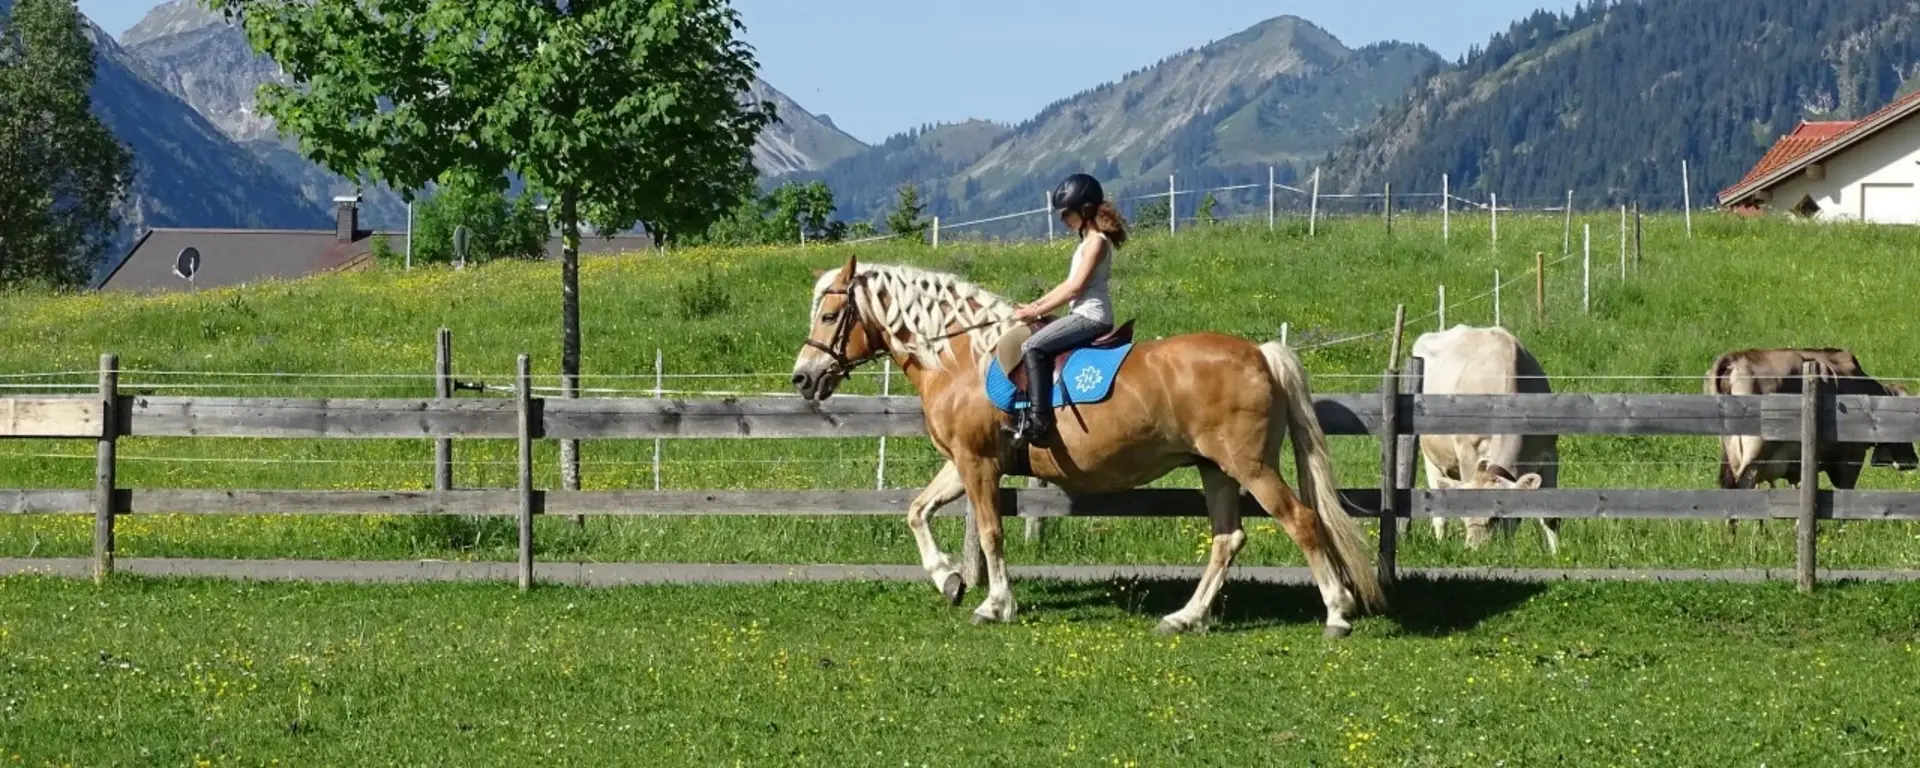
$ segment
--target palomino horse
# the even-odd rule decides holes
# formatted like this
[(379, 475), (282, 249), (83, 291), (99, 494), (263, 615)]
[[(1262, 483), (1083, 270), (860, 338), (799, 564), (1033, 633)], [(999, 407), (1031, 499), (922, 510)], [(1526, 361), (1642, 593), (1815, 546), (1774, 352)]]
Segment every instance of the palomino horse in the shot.
[[(1159, 623), (1161, 633), (1201, 628), (1244, 539), (1238, 498), (1243, 487), (1282, 525), (1304, 552), (1328, 611), (1326, 635), (1347, 635), (1357, 592), (1368, 608), (1384, 607), (1363, 532), (1343, 510), (1304, 371), (1292, 351), (1276, 341), (1261, 345), (1222, 334), (1202, 333), (1138, 343), (1114, 377), (1111, 399), (1060, 418), (1049, 449), (1022, 447), (1025, 457), (1014, 456), (1003, 413), (991, 404), (984, 391), (985, 364), (1012, 321), (1010, 303), (954, 276), (902, 266), (856, 264), (852, 257), (837, 272), (821, 273), (813, 291), (809, 337), (797, 356), (793, 384), (810, 402), (828, 399), (856, 365), (889, 355), (921, 394), (928, 435), (948, 461), (908, 509), (908, 520), (927, 573), (950, 601), (957, 604), (966, 590), (954, 560), (939, 549), (927, 525), (928, 512), (965, 495), (971, 503), (987, 568), (989, 593), (973, 614), (975, 623), (1012, 621), (1017, 613), (1003, 558), (999, 486), (1006, 469), (1026, 465), (1030, 474), (1076, 494), (1117, 492), (1142, 486), (1179, 467), (1198, 466), (1214, 535), (1205, 571), (1189, 603)], [(1277, 470), (1280, 448), (1291, 433), (1301, 492), (1314, 506), (1295, 496)]]

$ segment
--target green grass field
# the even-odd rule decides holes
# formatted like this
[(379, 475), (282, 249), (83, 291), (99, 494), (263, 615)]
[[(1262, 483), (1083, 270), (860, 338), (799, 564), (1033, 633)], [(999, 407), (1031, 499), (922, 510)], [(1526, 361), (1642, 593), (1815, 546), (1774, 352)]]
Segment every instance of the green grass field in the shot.
[[(1755, 222), (1700, 215), (1691, 239), (1677, 217), (1649, 217), (1638, 274), (1620, 280), (1617, 214), (1578, 222), (1595, 226), (1592, 314), (1580, 313), (1580, 256), (1563, 261), (1559, 218), (1506, 215), (1497, 254), (1481, 218), (1456, 216), (1453, 242), (1442, 244), (1437, 217), (1402, 217), (1390, 238), (1375, 219), (1333, 219), (1312, 239), (1301, 226), (1223, 226), (1141, 238), (1115, 264), (1116, 304), (1148, 337), (1207, 329), (1268, 338), (1286, 321), (1320, 391), (1374, 391), (1388, 354), (1385, 336), (1315, 348), (1389, 327), (1396, 302), (1408, 304), (1410, 334), (1433, 329), (1436, 285), (1448, 286), (1447, 322), (1491, 323), (1493, 271), (1502, 270), (1504, 321), (1532, 347), (1562, 391), (1699, 391), (1698, 377), (1717, 353), (1749, 345), (1833, 345), (1853, 347), (1876, 375), (1920, 375), (1920, 344), (1898, 321), (1911, 291), (1898, 268), (1920, 239), (1907, 229)], [(506, 386), (515, 354), (530, 352), (543, 385), (556, 384), (558, 276), (553, 264), (496, 264), (466, 272), (394, 270), (165, 297), (9, 295), (0, 305), (0, 374), (9, 391), (90, 382), (102, 351), (121, 355), (124, 391), (168, 394), (428, 396), (435, 328), (453, 329), (458, 378)], [(949, 242), (938, 250), (900, 245), (696, 251), (592, 259), (582, 267), (586, 387), (645, 397), (661, 353), (670, 390), (779, 392), (805, 329), (810, 273), (856, 254), (869, 261), (917, 263), (962, 274), (1014, 299), (1032, 298), (1063, 272), (1067, 245)], [(732, 519), (594, 520), (582, 531), (561, 520), (541, 521), (541, 557), (559, 559), (734, 562), (912, 562), (914, 549), (900, 520)], [(121, 555), (334, 558), (509, 558), (511, 525), (467, 520), (141, 517), (120, 524)], [(120, 481), (124, 487), (418, 489), (429, 484), (431, 446), (424, 441), (128, 440), (122, 443)], [(1732, 540), (1714, 523), (1568, 521), (1560, 557), (1546, 554), (1534, 527), (1474, 554), (1418, 533), (1402, 555), (1413, 565), (1703, 566), (1783, 565), (1792, 562), (1791, 526), (1746, 527)], [(873, 488), (876, 440), (669, 441), (661, 454), (664, 488)], [(1571, 437), (1561, 440), (1566, 487), (1710, 488), (1717, 473), (1710, 439)], [(1016, 562), (1197, 563), (1206, 533), (1201, 520), (1060, 520), (1039, 545), (1015, 543)], [(0, 443), (0, 487), (89, 487), (92, 445), (72, 442)], [(1920, 525), (1868, 523), (1825, 530), (1821, 564), (1837, 567), (1912, 566), (1920, 552)], [(0, 519), (0, 555), (71, 556), (89, 552), (90, 522), (79, 518)], [(652, 441), (588, 443), (584, 451), (587, 488), (652, 487)], [(460, 442), (456, 482), (463, 487), (511, 487), (511, 441)], [(925, 440), (891, 440), (885, 482), (918, 488), (940, 462)], [(1379, 462), (1369, 439), (1334, 440), (1342, 484), (1375, 485)], [(1290, 564), (1298, 554), (1269, 523), (1257, 523), (1243, 563)], [(1532, 315), (1534, 253), (1548, 253), (1545, 321)], [(1920, 478), (1872, 468), (1864, 487), (1913, 487)], [(538, 468), (543, 485), (558, 486), (558, 465), (548, 444)], [(877, 392), (879, 379), (868, 375), (846, 391)], [(957, 541), (958, 520), (940, 520), (946, 542)], [(1162, 484), (1195, 485), (1192, 472), (1180, 472)]]
[(1920, 666), (1920, 591), (1888, 586), (1832, 586), (1809, 598), (1775, 586), (1407, 583), (1397, 618), (1359, 620), (1354, 638), (1332, 644), (1318, 637), (1319, 599), (1309, 588), (1227, 587), (1223, 620), (1212, 633), (1167, 640), (1148, 631), (1157, 614), (1185, 600), (1189, 584), (1027, 584), (1022, 624), (978, 629), (921, 586), (862, 584), (738, 588), (542, 589), (523, 596), (506, 587), (358, 587), (126, 580), (111, 587), (19, 577), (0, 581), (0, 759), (21, 765), (627, 765), (1020, 766), (1308, 765), (1889, 766), (1920, 761), (1920, 706), (1909, 673)]
[[(1908, 683), (1920, 661), (1920, 592), (1911, 585), (1825, 584), (1810, 598), (1785, 585), (1403, 582), (1390, 616), (1360, 618), (1349, 641), (1322, 641), (1320, 599), (1311, 589), (1229, 584), (1213, 632), (1167, 640), (1149, 629), (1190, 595), (1191, 583), (1018, 583), (1019, 624), (975, 628), (923, 583), (513, 590), (505, 586), (338, 586), (118, 578), (107, 586), (21, 575), (0, 580), (0, 764), (41, 765), (1165, 765), (1906, 765), (1920, 759), (1920, 706)], [(1617, 218), (1597, 217), (1592, 314), (1580, 313), (1579, 260), (1562, 261), (1558, 219), (1505, 216), (1497, 254), (1480, 220), (1457, 216), (1454, 242), (1442, 246), (1435, 218), (1402, 218), (1389, 239), (1375, 220), (1333, 220), (1312, 240), (1299, 228), (1219, 228), (1144, 238), (1116, 263), (1116, 301), (1148, 337), (1206, 329), (1266, 338), (1286, 321), (1321, 391), (1375, 391), (1388, 354), (1384, 337), (1310, 348), (1387, 328), (1396, 302), (1409, 305), (1410, 332), (1432, 330), (1435, 285), (1448, 285), (1447, 322), (1490, 323), (1493, 270), (1508, 278), (1503, 314), (1566, 391), (1691, 392), (1716, 353), (1754, 345), (1848, 345), (1881, 377), (1920, 374), (1920, 344), (1899, 321), (1910, 294), (1901, 272), (1920, 236), (1905, 230), (1739, 221), (1701, 215), (1691, 240), (1677, 218), (1650, 218), (1638, 274), (1619, 280)], [(428, 396), (434, 329), (453, 328), (459, 378), (501, 385), (523, 350), (552, 385), (557, 358), (557, 273), (552, 265), (498, 264), (466, 272), (392, 271), (156, 298), (8, 295), (0, 303), (0, 382), (10, 393), (89, 384), (102, 351), (121, 355), (124, 391), (204, 395)], [(952, 269), (1014, 298), (1031, 298), (1064, 269), (1066, 246), (949, 243), (938, 250), (894, 246), (637, 254), (583, 265), (586, 387), (645, 397), (660, 349), (674, 390), (778, 391), (804, 331), (809, 270), (860, 257)], [(690, 562), (913, 562), (914, 548), (900, 519), (724, 519), (540, 520), (542, 559)], [(510, 520), (137, 516), (119, 521), (121, 557), (510, 558), (515, 540)], [(429, 484), (431, 447), (423, 441), (125, 440), (121, 446), (123, 487), (417, 489)], [(1717, 523), (1567, 521), (1559, 558), (1547, 556), (1532, 525), (1475, 553), (1417, 531), (1401, 553), (1407, 565), (1749, 567), (1792, 563), (1791, 525), (1745, 526), (1731, 539)], [(666, 488), (870, 488), (876, 480), (876, 441), (669, 441), (661, 457)], [(1056, 520), (1036, 546), (1011, 537), (1014, 562), (1199, 564), (1207, 532), (1202, 520)], [(1566, 487), (1710, 488), (1716, 475), (1712, 442), (1698, 439), (1563, 438)], [(1863, 522), (1822, 529), (1823, 567), (1911, 567), (1920, 560), (1920, 525)], [(89, 487), (90, 443), (0, 442), (0, 487)], [(0, 518), (0, 556), (80, 556), (90, 551), (90, 518)], [(652, 487), (652, 442), (587, 444), (587, 488)], [(514, 448), (502, 440), (459, 443), (459, 485), (510, 487)], [(939, 462), (923, 439), (889, 442), (886, 483), (916, 488)], [(1368, 439), (1333, 441), (1343, 485), (1376, 484), (1379, 459)], [(1295, 564), (1298, 551), (1270, 523), (1254, 522), (1242, 564)], [(1548, 253), (1546, 321), (1531, 315), (1534, 252)], [(1871, 468), (1864, 487), (1913, 488), (1920, 477)], [(553, 446), (542, 446), (540, 482), (558, 485)], [(958, 520), (938, 520), (947, 547), (958, 547)]]

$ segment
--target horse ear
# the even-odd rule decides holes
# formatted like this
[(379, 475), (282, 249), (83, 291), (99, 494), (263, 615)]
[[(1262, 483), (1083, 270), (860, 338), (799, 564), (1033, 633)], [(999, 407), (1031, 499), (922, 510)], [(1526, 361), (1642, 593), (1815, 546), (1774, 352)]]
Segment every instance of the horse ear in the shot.
[(1522, 490), (1534, 490), (1539, 488), (1542, 483), (1542, 479), (1540, 475), (1536, 473), (1527, 473), (1518, 479), (1515, 483), (1515, 488)]
[(1476, 465), (1476, 471), (1480, 474), (1485, 474), (1489, 471), (1491, 464), (1489, 459), (1483, 457), (1479, 459)]
[(841, 280), (849, 284), (852, 282), (857, 272), (856, 256), (849, 255), (848, 259), (841, 271), (840, 276)]

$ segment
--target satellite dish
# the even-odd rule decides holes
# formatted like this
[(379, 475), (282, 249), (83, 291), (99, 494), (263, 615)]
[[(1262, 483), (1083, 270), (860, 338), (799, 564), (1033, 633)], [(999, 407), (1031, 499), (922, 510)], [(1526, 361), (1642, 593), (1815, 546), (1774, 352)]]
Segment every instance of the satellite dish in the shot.
[(456, 259), (460, 266), (464, 267), (468, 251), (468, 245), (471, 233), (466, 225), (458, 225), (454, 231), (453, 240), (453, 246)]
[(192, 281), (201, 264), (201, 257), (199, 251), (193, 247), (186, 247), (177, 255), (173, 273), (182, 279)]

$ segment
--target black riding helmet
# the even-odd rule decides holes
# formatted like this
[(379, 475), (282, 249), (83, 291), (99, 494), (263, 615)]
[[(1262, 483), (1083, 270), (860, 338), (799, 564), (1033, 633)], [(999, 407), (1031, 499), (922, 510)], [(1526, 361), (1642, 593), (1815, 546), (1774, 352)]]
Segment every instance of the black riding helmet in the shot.
[(1058, 185), (1051, 194), (1052, 207), (1057, 211), (1073, 210), (1078, 211), (1089, 206), (1098, 206), (1104, 202), (1104, 194), (1099, 182), (1088, 174), (1077, 173), (1069, 176)]

